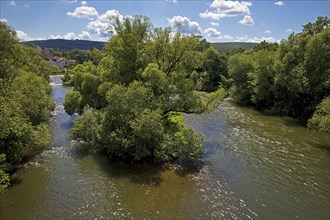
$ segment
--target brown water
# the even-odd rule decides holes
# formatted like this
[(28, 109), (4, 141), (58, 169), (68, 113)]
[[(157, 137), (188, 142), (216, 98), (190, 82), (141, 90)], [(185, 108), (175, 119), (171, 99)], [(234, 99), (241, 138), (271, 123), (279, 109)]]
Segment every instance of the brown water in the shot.
[(238, 107), (226, 101), (222, 102), (221, 107), (209, 114), (185, 116), (185, 123), (204, 135), (204, 144), (207, 149), (207, 153), (203, 160), (205, 164), (198, 173), (184, 174), (178, 171), (171, 171), (145, 165), (135, 166), (109, 160), (101, 155), (90, 155), (69, 139), (68, 133), (74, 119), (65, 113), (62, 104), (64, 96), (71, 89), (61, 86), (59, 75), (52, 77), (53, 97), (57, 104), (52, 119), (53, 138), (50, 148), (37, 157), (27, 167), (16, 174), (17, 183), (0, 196), (0, 219), (53, 219), (74, 218), (81, 219), (146, 218), (161, 218), (166, 219), (181, 218), (272, 219), (330, 219), (330, 136), (305, 129), (294, 120), (286, 117), (267, 116), (252, 109)]

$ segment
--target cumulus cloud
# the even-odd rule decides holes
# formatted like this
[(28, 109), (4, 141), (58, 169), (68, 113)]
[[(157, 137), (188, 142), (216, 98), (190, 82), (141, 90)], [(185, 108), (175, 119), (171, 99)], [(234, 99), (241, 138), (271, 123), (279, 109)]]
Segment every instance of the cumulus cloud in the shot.
[(214, 28), (209, 28), (205, 30), (204, 29), (204, 33), (209, 37), (212, 37), (221, 38), (221, 32), (218, 31)]
[(223, 38), (226, 39), (230, 39), (230, 40), (234, 39), (234, 37), (230, 35), (224, 35)]
[(219, 23), (215, 22), (211, 22), (211, 25), (214, 26), (219, 26)]
[(8, 23), (8, 20), (3, 18), (1, 18), (0, 21), (4, 23)]
[(31, 36), (30, 38), (25, 32), (18, 30), (16, 30), (16, 34), (19, 41), (27, 41), (31, 40)]
[(115, 10), (107, 10), (105, 13), (99, 16), (98, 15), (98, 20), (100, 20), (102, 22), (108, 22), (113, 19), (119, 18), (119, 20), (123, 20), (124, 17), (121, 15), (119, 11)]
[(93, 18), (99, 15), (97, 11), (94, 7), (84, 6), (79, 6), (81, 7), (77, 7), (73, 12), (68, 12), (67, 15), (71, 17), (80, 18), (87, 18), (92, 20)]
[(128, 17), (128, 18), (132, 17), (129, 15), (125, 16), (121, 15), (119, 11), (115, 10), (108, 10), (103, 14), (99, 15), (97, 18), (97, 20), (89, 22), (86, 27), (90, 33), (99, 35), (101, 37), (109, 37), (112, 35), (116, 34), (116, 30), (115, 32), (114, 27), (112, 24), (113, 20), (117, 18), (122, 21), (123, 19)]
[(264, 34), (265, 33), (266, 34), (270, 34), (273, 33), (269, 30), (265, 30)]
[(254, 21), (251, 16), (247, 15), (245, 15), (243, 19), (239, 21), (240, 24), (245, 25), (254, 25)]
[(250, 11), (249, 7), (252, 6), (252, 2), (238, 1), (232, 1), (218, 0), (214, 0), (210, 5), (209, 7), (212, 8), (212, 11), (208, 11), (198, 14), (203, 18), (209, 18), (217, 20), (221, 19), (219, 18), (232, 17), (242, 15), (250, 15)]
[(285, 3), (281, 1), (278, 1), (273, 4), (279, 6), (284, 6), (285, 4)]
[(73, 32), (69, 32), (63, 35), (64, 36), (58, 35), (51, 35), (47, 38), (50, 39), (57, 39), (74, 40), (78, 39), (81, 40), (90, 40), (92, 39), (90, 33), (86, 31), (82, 31), (81, 33), (77, 35), (74, 33)]
[(64, 0), (64, 2), (71, 3), (77, 3), (79, 1), (77, 0)]
[(263, 41), (266, 41), (271, 43), (278, 42), (275, 38), (271, 37), (249, 37), (246, 35), (242, 36), (236, 36), (235, 38), (235, 42), (244, 42), (259, 43)]
[(184, 34), (196, 34), (201, 33), (202, 30), (197, 22), (193, 21), (190, 21), (190, 19), (186, 17), (178, 16), (174, 16), (173, 18), (169, 19), (169, 23), (171, 27), (175, 28), (179, 31)]
[(83, 31), (78, 35), (78, 39), (87, 40), (91, 40), (92, 38), (89, 32), (85, 31)]
[(11, 1), (9, 4), (12, 6), (16, 6), (16, 2), (15, 1)]
[(81, 1), (81, 4), (82, 6), (87, 5), (87, 1)]
[(88, 23), (87, 28), (91, 33), (93, 33), (97, 34), (102, 37), (105, 37), (110, 35), (109, 30), (113, 29), (113, 27), (110, 23), (99, 21), (101, 20), (97, 20)]
[(294, 31), (290, 28), (285, 31), (287, 32), (292, 32)]
[(163, 0), (166, 2), (177, 3), (179, 1), (175, 0)]
[(53, 36), (55, 35), (51, 35), (47, 38), (50, 39), (63, 39), (63, 37), (59, 35)]
[(63, 39), (68, 40), (75, 40), (76, 39), (76, 35), (72, 32), (70, 32), (66, 33), (63, 37)]
[(43, 40), (43, 38), (35, 38), (31, 37), (26, 33), (22, 31), (18, 30), (16, 30), (16, 35), (18, 40), (22, 42), (26, 41), (39, 40)]

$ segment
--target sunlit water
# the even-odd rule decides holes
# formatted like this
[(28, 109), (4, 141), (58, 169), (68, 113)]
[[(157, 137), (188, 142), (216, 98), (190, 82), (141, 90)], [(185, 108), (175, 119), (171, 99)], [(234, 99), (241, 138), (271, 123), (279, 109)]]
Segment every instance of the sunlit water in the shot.
[(330, 219), (330, 136), (305, 129), (291, 118), (268, 116), (251, 109), (238, 107), (226, 101), (222, 102), (221, 107), (209, 114), (185, 116), (185, 123), (204, 135), (204, 145), (207, 149), (207, 153), (203, 160), (205, 164), (199, 172), (187, 174), (176, 171), (166, 170), (148, 165), (131, 165), (110, 160), (103, 156), (88, 154), (70, 139), (69, 134), (74, 118), (67, 115), (62, 105), (65, 95), (71, 88), (63, 87), (59, 76), (53, 76), (50, 81), (53, 88), (52, 96), (57, 104), (51, 118), (53, 134), (50, 148), (46, 150), (15, 175), (17, 182), (6, 192), (0, 196), (0, 219), (68, 219), (158, 218), (167, 219), (180, 218), (273, 219)]

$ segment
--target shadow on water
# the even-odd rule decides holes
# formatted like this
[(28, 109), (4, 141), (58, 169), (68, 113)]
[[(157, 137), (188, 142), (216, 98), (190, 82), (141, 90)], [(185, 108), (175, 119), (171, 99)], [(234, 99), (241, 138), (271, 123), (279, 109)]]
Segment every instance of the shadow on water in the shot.
[(117, 159), (110, 159), (104, 156), (99, 153), (94, 155), (94, 159), (98, 162), (98, 164), (102, 171), (108, 175), (112, 178), (124, 178), (129, 180), (134, 183), (139, 184), (150, 186), (160, 186), (163, 180), (160, 174), (164, 171), (163, 167), (146, 163), (142, 163), (140, 164), (132, 162), (124, 162)]
[(164, 180), (162, 177), (162, 173), (169, 170), (173, 170), (175, 173), (181, 177), (185, 177), (185, 176), (198, 173), (204, 165), (202, 161), (195, 163), (182, 162), (175, 164), (168, 164), (162, 165), (156, 164), (150, 161), (146, 162), (123, 161), (123, 160), (116, 158), (109, 158), (101, 152), (96, 153), (90, 152), (90, 148), (88, 145), (75, 142), (73, 147), (68, 150), (68, 156), (75, 159), (79, 160), (83, 160), (85, 157), (92, 156), (94, 161), (96, 162), (102, 172), (106, 173), (110, 178), (127, 179), (133, 183), (142, 185), (147, 186), (160, 186)]
[(10, 183), (9, 188), (15, 187), (14, 186), (22, 183), (23, 182), (23, 178), (19, 176), (14, 174), (14, 176), (13, 174), (10, 178)]
[(315, 147), (325, 151), (329, 154), (330, 154), (330, 143), (328, 144), (324, 144), (318, 143), (313, 145), (315, 146)]
[(306, 126), (306, 122), (305, 122), (302, 120), (286, 117), (284, 118), (282, 118), (282, 120), (283, 124), (284, 124), (289, 127), (300, 128), (298, 127), (302, 128), (305, 128)]

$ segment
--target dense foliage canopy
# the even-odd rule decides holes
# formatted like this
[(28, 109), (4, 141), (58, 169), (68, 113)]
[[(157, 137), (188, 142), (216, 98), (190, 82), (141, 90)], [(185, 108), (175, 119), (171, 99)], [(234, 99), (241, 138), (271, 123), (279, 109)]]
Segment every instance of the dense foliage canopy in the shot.
[(1, 41), (0, 48), (0, 193), (9, 183), (9, 178), (6, 172), (12, 165), (19, 163), (31, 157), (41, 150), (48, 146), (50, 135), (48, 127), (48, 115), (50, 110), (55, 106), (50, 95), (51, 89), (48, 83), (48, 75), (57, 67), (52, 64), (42, 60), (39, 51), (31, 47), (27, 47), (22, 45), (17, 41), (15, 32), (4, 23), (0, 21), (0, 37)]
[[(201, 144), (202, 137), (191, 129), (184, 126), (182, 113), (201, 113), (209, 110), (216, 104), (216, 100), (223, 98), (224, 94), (223, 88), (216, 91), (222, 75), (226, 74), (226, 60), (204, 40), (195, 36), (184, 36), (179, 33), (173, 33), (171, 29), (153, 28), (147, 17), (137, 16), (133, 18), (128, 17), (121, 21), (117, 19), (114, 23), (116, 33), (105, 46), (105, 52), (99, 62), (86, 62), (73, 68), (64, 78), (67, 83), (74, 86), (74, 90), (66, 95), (65, 104), (66, 111), (70, 114), (77, 113), (82, 114), (76, 121), (72, 133), (73, 137), (85, 141), (92, 151), (103, 151), (110, 157), (138, 160), (150, 160), (157, 163), (172, 161), (191, 162), (198, 161), (203, 155), (205, 151)], [(195, 90), (202, 89), (215, 92), (202, 96)]]
[(330, 19), (323, 17), (319, 17), (315, 23), (310, 23), (304, 26), (302, 32), (297, 34), (291, 34), (287, 40), (282, 40), (279, 44), (275, 43), (273, 44), (264, 42), (258, 45), (252, 50), (230, 56), (228, 63), (229, 74), (233, 81), (232, 94), (236, 101), (242, 104), (253, 105), (260, 109), (271, 113), (284, 114), (301, 119), (306, 120), (316, 111), (309, 123), (309, 127), (318, 129), (329, 132), (328, 122), (322, 120), (329, 120), (328, 112), (326, 108), (328, 101), (324, 100), (330, 93)]

